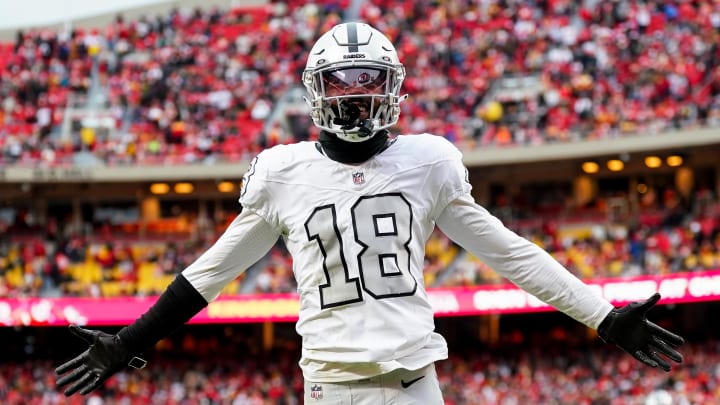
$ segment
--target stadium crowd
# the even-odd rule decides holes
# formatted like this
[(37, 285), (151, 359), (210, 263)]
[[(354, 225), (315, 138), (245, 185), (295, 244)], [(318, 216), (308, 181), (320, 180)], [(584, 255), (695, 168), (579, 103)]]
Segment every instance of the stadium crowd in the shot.
[[(683, 351), (686, 360), (670, 374), (648, 368), (621, 352), (607, 347), (569, 348), (555, 341), (534, 349), (525, 346), (519, 349), (465, 348), (437, 364), (441, 388), (448, 405), (476, 404), (493, 405), (526, 404), (588, 405), (595, 404), (630, 405), (720, 405), (720, 342), (711, 339), (702, 342), (689, 344)], [(104, 388), (84, 398), (78, 396), (68, 399), (55, 389), (53, 374), (54, 362), (50, 360), (4, 362), (0, 370), (0, 402), (9, 405), (96, 404), (165, 404), (291, 405), (302, 403), (303, 378), (296, 363), (300, 352), (292, 345), (267, 352), (218, 347), (216, 341), (187, 338), (181, 349), (156, 353), (147, 368), (140, 371), (123, 370), (108, 381)]]
[[(411, 96), (407, 106), (409, 114), (401, 115), (403, 130), (414, 132), (427, 131), (448, 137), (461, 145), (488, 145), (533, 144), (613, 137), (639, 132), (650, 133), (708, 125), (717, 126), (720, 118), (720, 49), (717, 44), (720, 33), (720, 6), (714, 1), (614, 1), (610, 2), (557, 0), (544, 2), (524, 1), (451, 2), (447, 3), (389, 1), (374, 1), (363, 11), (363, 17), (395, 38), (408, 70), (405, 88)], [(540, 90), (502, 100), (492, 100), (492, 85), (506, 76), (539, 76)], [(488, 101), (505, 102), (503, 116), (485, 109)], [(475, 131), (469, 133), (460, 125), (465, 119), (477, 123)], [(479, 114), (485, 121), (471, 120)]]
[[(720, 4), (711, 0), (685, 1), (607, 2), (535, 1), (437, 2), (369, 1), (360, 7), (360, 17), (391, 35), (408, 70), (404, 90), (410, 94), (397, 129), (404, 133), (431, 132), (454, 141), (460, 147), (561, 142), (720, 125)], [(69, 164), (78, 152), (91, 152), (94, 158), (108, 164), (176, 164), (245, 159), (266, 146), (315, 137), (315, 129), (289, 131), (285, 126), (267, 124), (274, 107), (290, 87), (298, 85), (308, 46), (318, 32), (340, 20), (345, 2), (324, 1), (307, 4), (293, 1), (268, 6), (171, 12), (165, 15), (131, 21), (120, 17), (113, 23), (99, 29), (71, 31), (33, 30), (19, 32), (15, 42), (0, 45), (0, 162), (50, 165)], [(504, 77), (537, 76), (540, 86), (511, 99), (496, 99), (492, 85)], [(100, 109), (112, 123), (107, 127), (72, 122), (64, 108), (78, 104)]]

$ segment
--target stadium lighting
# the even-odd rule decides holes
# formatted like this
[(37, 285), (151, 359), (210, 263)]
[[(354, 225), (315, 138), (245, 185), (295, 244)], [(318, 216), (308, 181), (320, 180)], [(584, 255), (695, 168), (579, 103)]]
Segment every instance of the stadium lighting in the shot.
[(166, 183), (155, 183), (151, 184), (150, 189), (151, 193), (157, 195), (166, 194), (169, 192), (170, 188), (168, 184)]
[(225, 193), (233, 192), (235, 189), (235, 185), (233, 182), (227, 181), (223, 181), (219, 183), (218, 182), (217, 187), (218, 191)]
[(174, 184), (174, 191), (178, 194), (189, 194), (193, 192), (194, 188), (194, 186), (190, 183), (183, 182), (179, 183)]
[(585, 173), (590, 174), (597, 173), (599, 170), (599, 165), (595, 162), (591, 161), (587, 161), (582, 164), (582, 169)]
[(666, 162), (668, 166), (673, 167), (677, 167), (682, 165), (683, 163), (683, 157), (679, 155), (671, 155), (666, 158)]
[(612, 159), (607, 161), (607, 166), (610, 171), (616, 172), (620, 171), (624, 169), (624, 163), (622, 160), (616, 159)]
[(659, 156), (649, 156), (645, 157), (644, 161), (645, 165), (649, 168), (657, 168), (661, 166), (662, 164), (662, 160)]

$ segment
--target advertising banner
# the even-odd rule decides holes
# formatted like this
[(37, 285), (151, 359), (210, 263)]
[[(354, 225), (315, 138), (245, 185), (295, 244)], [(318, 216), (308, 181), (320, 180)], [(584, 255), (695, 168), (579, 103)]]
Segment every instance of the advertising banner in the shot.
[[(65, 298), (18, 298), (0, 299), (0, 326), (15, 326), (66, 325), (71, 323), (96, 326), (105, 325), (124, 325), (132, 322), (149, 308), (158, 297), (135, 297), (83, 298), (69, 297)], [(657, 291), (663, 296), (659, 304), (684, 303), (720, 300), (720, 270), (703, 272), (670, 274), (672, 275), (595, 280), (588, 282), (592, 289), (616, 305), (645, 299)], [(531, 295), (511, 284), (468, 287), (429, 289), (428, 296), (437, 316), (459, 316), (553, 311), (554, 309)], [(254, 294), (246, 295), (222, 296), (210, 304), (189, 322), (195, 324), (260, 322), (264, 321), (289, 322), (297, 320), (299, 305), (297, 294)]]

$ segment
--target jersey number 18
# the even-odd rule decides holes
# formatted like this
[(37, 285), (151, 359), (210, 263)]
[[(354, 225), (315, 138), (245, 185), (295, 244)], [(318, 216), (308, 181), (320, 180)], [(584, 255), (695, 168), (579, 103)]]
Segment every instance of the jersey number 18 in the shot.
[(412, 239), (412, 227), (413, 215), (410, 203), (399, 192), (360, 197), (350, 209), (353, 237), (361, 249), (356, 258), (360, 277), (351, 277), (347, 263), (346, 254), (343, 248), (343, 236), (338, 227), (338, 215), (334, 203), (315, 208), (305, 224), (308, 240), (316, 242), (323, 257), (323, 266), (326, 282), (319, 286), (322, 309), (363, 301), (363, 291), (375, 299), (382, 299), (413, 295), (417, 287), (417, 282), (410, 272), (410, 243)]

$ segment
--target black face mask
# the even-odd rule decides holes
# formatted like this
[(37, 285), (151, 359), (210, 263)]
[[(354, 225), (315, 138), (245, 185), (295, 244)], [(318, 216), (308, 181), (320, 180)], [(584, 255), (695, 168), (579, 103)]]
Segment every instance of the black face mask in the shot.
[(388, 145), (388, 131), (384, 130), (376, 132), (369, 140), (361, 142), (350, 142), (339, 139), (335, 134), (325, 131), (321, 131), (319, 135), (318, 140), (322, 152), (331, 159), (341, 163), (361, 163), (369, 159), (386, 148)]

